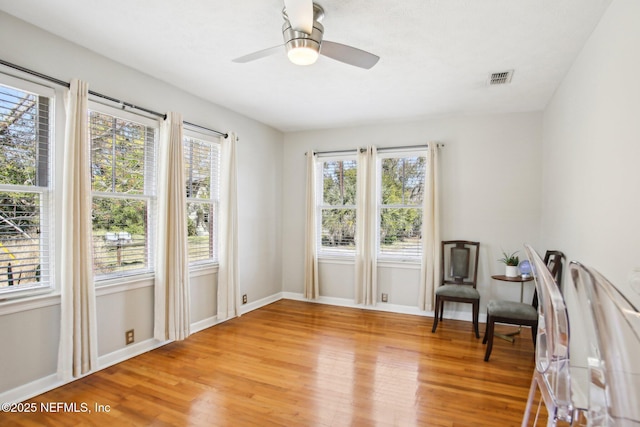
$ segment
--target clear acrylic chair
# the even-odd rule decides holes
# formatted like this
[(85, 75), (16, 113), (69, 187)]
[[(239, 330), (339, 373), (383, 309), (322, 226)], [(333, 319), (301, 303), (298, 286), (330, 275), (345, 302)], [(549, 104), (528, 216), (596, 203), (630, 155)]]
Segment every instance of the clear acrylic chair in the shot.
[(530, 418), (538, 390), (542, 398), (539, 400), (533, 425), (537, 425), (542, 403), (546, 406), (548, 416), (546, 426), (554, 426), (560, 421), (571, 424), (577, 419), (582, 408), (575, 405), (572, 399), (572, 388), (577, 386), (572, 385), (571, 370), (569, 356), (569, 324), (567, 310), (563, 296), (553, 276), (543, 260), (531, 246), (525, 245), (526, 252), (533, 269), (536, 288), (539, 297), (537, 341), (535, 358), (536, 362), (525, 413), (522, 422), (522, 427), (530, 425)]
[(612, 284), (603, 276), (595, 270), (573, 261), (570, 266), (571, 275), (578, 294), (590, 315), (585, 321), (589, 337), (588, 376), (588, 395), (589, 407), (587, 417), (589, 426), (617, 427), (622, 426), (640, 426), (640, 314), (637, 308)]

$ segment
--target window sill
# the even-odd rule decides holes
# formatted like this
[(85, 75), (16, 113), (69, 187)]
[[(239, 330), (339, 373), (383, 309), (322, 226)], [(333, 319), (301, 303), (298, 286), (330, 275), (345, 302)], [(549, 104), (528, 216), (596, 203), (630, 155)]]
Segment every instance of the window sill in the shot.
[(146, 273), (141, 275), (116, 277), (100, 280), (95, 282), (96, 290), (96, 297), (123, 292), (145, 287), (153, 286), (155, 277), (153, 273)]
[(354, 265), (355, 261), (355, 257), (339, 256), (330, 256), (325, 255), (325, 256), (318, 256), (318, 262), (324, 264), (335, 264), (350, 265)]
[(421, 269), (421, 261), (417, 260), (397, 259), (390, 259), (378, 259), (377, 264), (378, 268), (393, 268), (414, 269)]
[[(413, 270), (421, 268), (421, 262), (417, 260), (389, 259), (377, 259), (377, 268), (396, 268), (411, 269)], [(353, 257), (322, 256), (317, 259), (320, 264), (349, 265), (355, 265), (355, 258)]]
[[(48, 289), (35, 290), (31, 292), (20, 295), (13, 294), (0, 297), (0, 316), (51, 306), (60, 305), (60, 292), (53, 289), (47, 288)], [(123, 276), (100, 280), (95, 282), (95, 289), (96, 297), (129, 291), (154, 285), (154, 274), (150, 273), (134, 276)], [(196, 277), (218, 273), (219, 264), (202, 264), (190, 267), (190, 277)]]
[(33, 293), (28, 295), (20, 296), (15, 295), (11, 298), (7, 298), (6, 300), (0, 301), (0, 316), (51, 306), (58, 305), (60, 304), (60, 293), (52, 289), (43, 289), (37, 293)]
[(219, 269), (219, 263), (204, 263), (202, 264), (194, 264), (189, 266), (189, 271), (190, 277), (197, 277), (209, 275), (218, 273)]

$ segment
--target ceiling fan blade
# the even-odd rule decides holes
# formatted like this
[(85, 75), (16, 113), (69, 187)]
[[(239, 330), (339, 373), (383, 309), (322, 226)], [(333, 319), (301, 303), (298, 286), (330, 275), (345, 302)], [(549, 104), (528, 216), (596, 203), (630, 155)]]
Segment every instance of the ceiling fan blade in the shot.
[(240, 63), (244, 63), (252, 61), (281, 52), (282, 52), (283, 45), (276, 46), (261, 50), (233, 59), (232, 62)]
[(313, 30), (313, 23), (314, 19), (313, 8), (313, 0), (284, 0), (286, 14), (293, 30), (303, 32), (307, 34), (311, 34)]
[(366, 69), (370, 69), (377, 63), (380, 58), (376, 55), (370, 53), (354, 47), (338, 43), (324, 40), (322, 43), (320, 49), (320, 54), (341, 62), (358, 67)]

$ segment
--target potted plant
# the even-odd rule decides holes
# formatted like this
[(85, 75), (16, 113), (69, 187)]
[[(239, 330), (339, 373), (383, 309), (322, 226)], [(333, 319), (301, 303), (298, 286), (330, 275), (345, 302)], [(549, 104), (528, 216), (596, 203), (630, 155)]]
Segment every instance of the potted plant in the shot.
[(505, 264), (505, 276), (510, 277), (517, 277), (519, 274), (518, 270), (519, 258), (517, 255), (517, 251), (511, 254), (503, 251), (503, 258), (499, 259), (499, 261)]

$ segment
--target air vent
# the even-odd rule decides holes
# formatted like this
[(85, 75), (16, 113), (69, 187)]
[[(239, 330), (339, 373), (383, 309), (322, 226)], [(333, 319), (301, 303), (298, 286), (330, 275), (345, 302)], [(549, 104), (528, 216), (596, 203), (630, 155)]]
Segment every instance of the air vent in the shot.
[(513, 69), (508, 71), (492, 73), (489, 78), (489, 85), (501, 85), (510, 83), (512, 78), (513, 73)]

